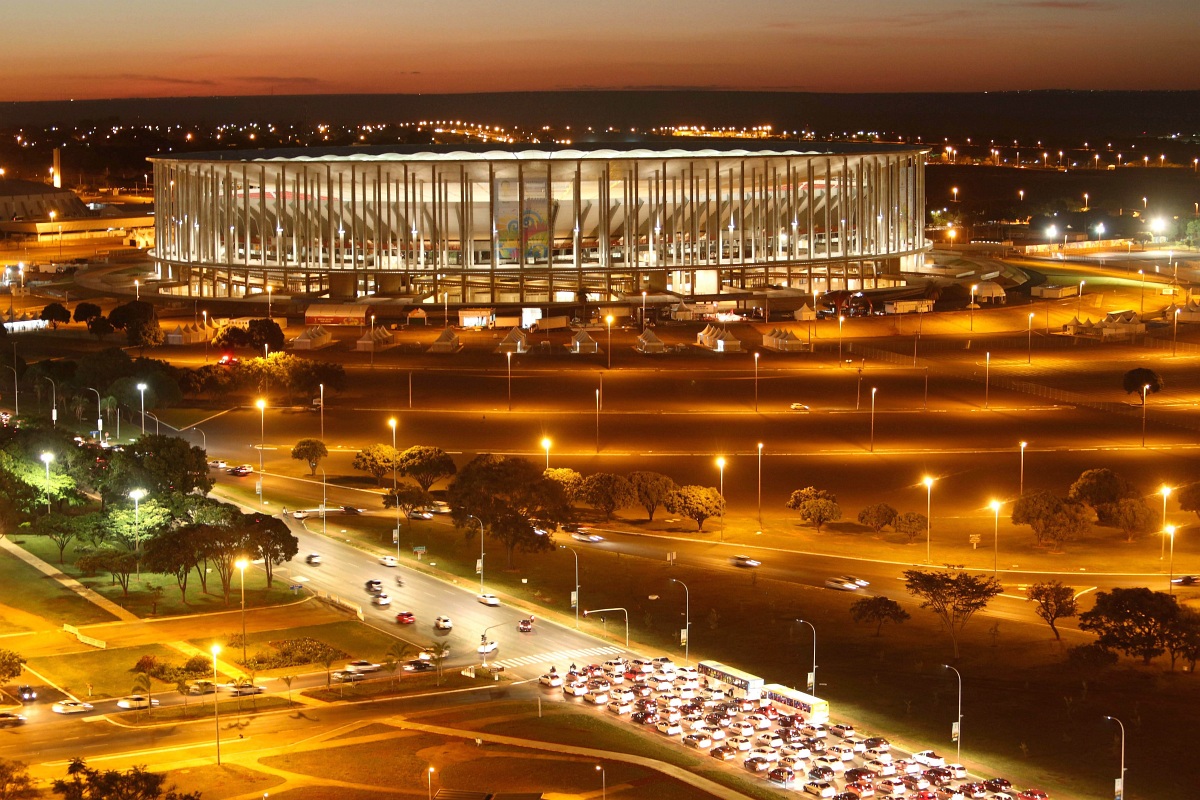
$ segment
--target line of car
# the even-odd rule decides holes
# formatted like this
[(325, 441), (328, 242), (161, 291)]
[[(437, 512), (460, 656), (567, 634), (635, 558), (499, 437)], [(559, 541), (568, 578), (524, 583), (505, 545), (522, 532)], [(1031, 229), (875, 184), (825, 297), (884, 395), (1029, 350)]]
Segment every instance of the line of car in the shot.
[(886, 738), (859, 736), (852, 725), (809, 722), (791, 709), (779, 709), (765, 701), (730, 697), (719, 684), (711, 684), (690, 668), (677, 668), (668, 657), (647, 660), (618, 658), (561, 673), (554, 667), (538, 679), (543, 687), (562, 690), (565, 697), (576, 697), (640, 725), (654, 725), (659, 732), (678, 739), (683, 746), (703, 750), (719, 761), (742, 759), (743, 767), (776, 785), (835, 800), (859, 800), (876, 796), (914, 800), (1048, 800), (1046, 793), (1033, 789), (1010, 795), (1011, 783), (1002, 777), (973, 782), (962, 765), (949, 764), (933, 750), (917, 751), (909, 759), (896, 758)]

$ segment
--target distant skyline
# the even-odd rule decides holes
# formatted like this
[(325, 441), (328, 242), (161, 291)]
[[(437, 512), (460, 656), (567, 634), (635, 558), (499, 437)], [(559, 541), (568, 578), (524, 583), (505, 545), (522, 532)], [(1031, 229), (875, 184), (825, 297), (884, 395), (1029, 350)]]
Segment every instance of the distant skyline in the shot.
[(1200, 7), (1192, 0), (1015, 0), (984, 3), (979, 0), (842, 0), (751, 0), (741, 3), (694, 0), (685, 4), (646, 0), (608, 0), (586, 4), (534, 0), (521, 5), (500, 0), (384, 1), (211, 0), (203, 5), (142, 0), (111, 4), (65, 0), (56, 4), (10, 4), (0, 38), (6, 62), (0, 101), (281, 94), (442, 93), (609, 89), (715, 89), (823, 92), (1005, 91), (1058, 88), (1134, 90), (1200, 90)]

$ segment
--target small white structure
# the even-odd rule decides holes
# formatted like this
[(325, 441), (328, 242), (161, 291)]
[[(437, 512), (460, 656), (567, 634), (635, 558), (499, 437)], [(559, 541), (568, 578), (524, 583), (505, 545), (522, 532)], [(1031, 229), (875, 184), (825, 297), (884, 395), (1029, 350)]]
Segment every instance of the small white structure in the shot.
[(167, 333), (165, 339), (165, 343), (169, 345), (182, 345), (200, 343), (204, 342), (206, 338), (206, 332), (201, 325), (194, 324), (187, 325), (177, 325), (175, 329)]
[(1116, 340), (1127, 339), (1145, 332), (1145, 325), (1136, 312), (1130, 311), (1109, 313), (1103, 320), (1094, 322), (1089, 318), (1081, 322), (1078, 318), (1074, 318), (1064, 326), (1064, 331), (1070, 335), (1088, 338), (1097, 338), (1103, 340)]
[(406, 317), (407, 323), (410, 326), (415, 324), (428, 325), (428, 313), (422, 308), (417, 308), (414, 310), (409, 312)]
[(718, 330), (712, 339), (712, 349), (717, 352), (740, 352), (742, 348), (739, 340), (726, 330)]
[(643, 354), (660, 354), (666, 351), (665, 344), (656, 335), (653, 330), (647, 328), (638, 338), (636, 349)]
[(528, 349), (528, 335), (518, 327), (513, 327), (505, 337), (500, 342), (498, 347), (500, 352), (526, 353)]
[(571, 352), (578, 354), (596, 354), (599, 350), (598, 343), (594, 338), (590, 336), (586, 330), (579, 330), (572, 338), (570, 346)]
[(355, 349), (358, 351), (376, 351), (387, 347), (393, 344), (393, 334), (384, 327), (374, 327), (369, 329), (357, 340)]
[(293, 349), (302, 350), (312, 350), (327, 346), (332, 343), (332, 334), (325, 328), (319, 325), (308, 328), (293, 340), (292, 345)]
[(720, 329), (708, 323), (697, 335), (697, 344), (708, 349), (715, 349), (715, 338)]
[(1000, 285), (993, 281), (983, 281), (974, 285), (973, 294), (976, 302), (986, 301), (993, 304), (1006, 304), (1006, 292)]
[(806, 304), (793, 312), (793, 318), (797, 321), (811, 321), (816, 319), (816, 312)]
[(442, 331), (434, 342), (430, 347), (428, 352), (433, 353), (453, 353), (458, 352), (461, 348), (461, 343), (457, 334), (451, 328), (447, 328)]
[(495, 309), (491, 308), (462, 308), (458, 310), (459, 326), (465, 328), (473, 328), (488, 329), (495, 326)]

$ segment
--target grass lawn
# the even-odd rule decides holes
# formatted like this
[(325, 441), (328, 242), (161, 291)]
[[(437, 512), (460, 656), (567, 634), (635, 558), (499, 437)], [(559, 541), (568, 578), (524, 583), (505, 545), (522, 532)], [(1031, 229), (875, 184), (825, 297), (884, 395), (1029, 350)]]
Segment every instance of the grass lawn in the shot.
[(406, 672), (397, 681), (385, 671), (376, 674), (386, 676), (357, 683), (332, 683), (328, 688), (324, 687), (309, 689), (304, 692), (305, 696), (329, 702), (341, 700), (359, 700), (384, 697), (397, 697), (411, 694), (467, 688), (492, 683), (491, 677), (486, 680), (482, 677), (473, 679), (462, 675), (456, 670), (445, 670), (439, 684), (432, 673), (411, 674)]
[[(213, 694), (188, 696), (187, 705), (173, 705), (156, 709), (150, 718), (143, 714), (142, 723), (159, 723), (171, 721), (185, 721), (213, 717)], [(233, 697), (220, 693), (219, 714), (231, 718), (240, 713), (252, 713), (287, 708), (297, 704), (288, 702), (286, 697), (254, 695), (239, 697)], [(178, 694), (173, 686), (168, 693), (173, 696)]]
[[(386, 658), (386, 652), (396, 643), (395, 639), (356, 620), (341, 621), (274, 631), (249, 632), (246, 643), (247, 654), (270, 651), (269, 642), (287, 639), (312, 638), (349, 654), (346, 660), (365, 659), (381, 662)], [(298, 672), (297, 666), (273, 670), (264, 670), (258, 674), (265, 676)], [(240, 662), (241, 648), (227, 646), (223, 656)], [(190, 643), (205, 651), (212, 645), (212, 637), (194, 641)], [(227, 642), (240, 635), (240, 631), (231, 630), (224, 638)], [(332, 669), (340, 669), (336, 661)], [(318, 668), (324, 668), (319, 664), (314, 664)]]
[[(88, 698), (88, 683), (92, 685), (91, 698), (120, 697), (133, 693), (134, 674), (131, 670), (143, 655), (150, 655), (169, 662), (182, 664), (184, 659), (178, 652), (164, 646), (150, 644), (132, 648), (90, 651), (63, 655), (31, 658), (28, 665), (44, 674), (58, 685), (84, 699)], [(174, 691), (175, 687), (155, 681), (153, 685), (153, 692)]]
[[(429, 760), (419, 754), (422, 750), (439, 748), (445, 741), (442, 737), (424, 733), (407, 734), (395, 728), (396, 735), (394, 739), (377, 742), (332, 746), (319, 750), (310, 750), (264, 758), (260, 761), (266, 766), (318, 777), (357, 783), (370, 783), (378, 785), (424, 787)], [(386, 751), (386, 758), (379, 757)], [(369, 763), (370, 769), (363, 769)]]
[(234, 764), (226, 763), (220, 766), (213, 764), (168, 772), (167, 787), (173, 786), (181, 793), (200, 791), (204, 800), (221, 800), (252, 792), (266, 796), (268, 791), (272, 797), (293, 797), (291, 793), (284, 795), (276, 795), (273, 789), (284, 782), (282, 778), (268, 773), (260, 772)]
[[(135, 574), (130, 576), (128, 597), (124, 595), (121, 587), (106, 574), (86, 576), (73, 565), (80, 554), (73, 543), (66, 549), (64, 563), (60, 565), (57, 546), (48, 538), (37, 536), (26, 536), (18, 542), (22, 547), (105, 597), (139, 616), (175, 616), (228, 610), (220, 593), (220, 583), (214, 572), (209, 579), (209, 594), (204, 594), (194, 572), (190, 577), (186, 605), (181, 599), (174, 576), (142, 572), (140, 578)], [(260, 568), (246, 570), (246, 603), (248, 608), (267, 606), (292, 602), (297, 598), (288, 588), (289, 583), (277, 570), (273, 586), (268, 590), (265, 575)], [(235, 572), (231, 584), (231, 597), (240, 596), (240, 576)], [(163, 590), (156, 602), (151, 591), (156, 586)], [(113, 619), (105, 611), (103, 619), (90, 619), (86, 622), (107, 621)], [(88, 606), (100, 610), (93, 604), (80, 600)], [(71, 619), (72, 624), (87, 624)]]
[[(10, 553), (0, 551), (0, 586), (10, 587), (21, 586), (20, 591), (5, 591), (4, 602), (16, 608), (44, 618), (58, 627), (64, 623), (83, 625), (114, 621), (112, 615)], [(0, 616), (0, 633), (20, 632), (29, 628)], [(18, 545), (28, 540), (15, 539)], [(52, 563), (58, 562), (56, 556)], [(33, 539), (41, 537), (27, 537)]]

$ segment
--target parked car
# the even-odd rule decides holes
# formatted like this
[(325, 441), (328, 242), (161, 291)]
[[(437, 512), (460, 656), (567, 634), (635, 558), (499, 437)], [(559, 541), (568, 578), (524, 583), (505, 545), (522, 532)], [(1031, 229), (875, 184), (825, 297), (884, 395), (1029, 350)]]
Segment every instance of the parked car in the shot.
[(500, 601), (494, 594), (481, 594), (477, 596), (477, 601), (482, 604), (489, 606), (500, 606)]

